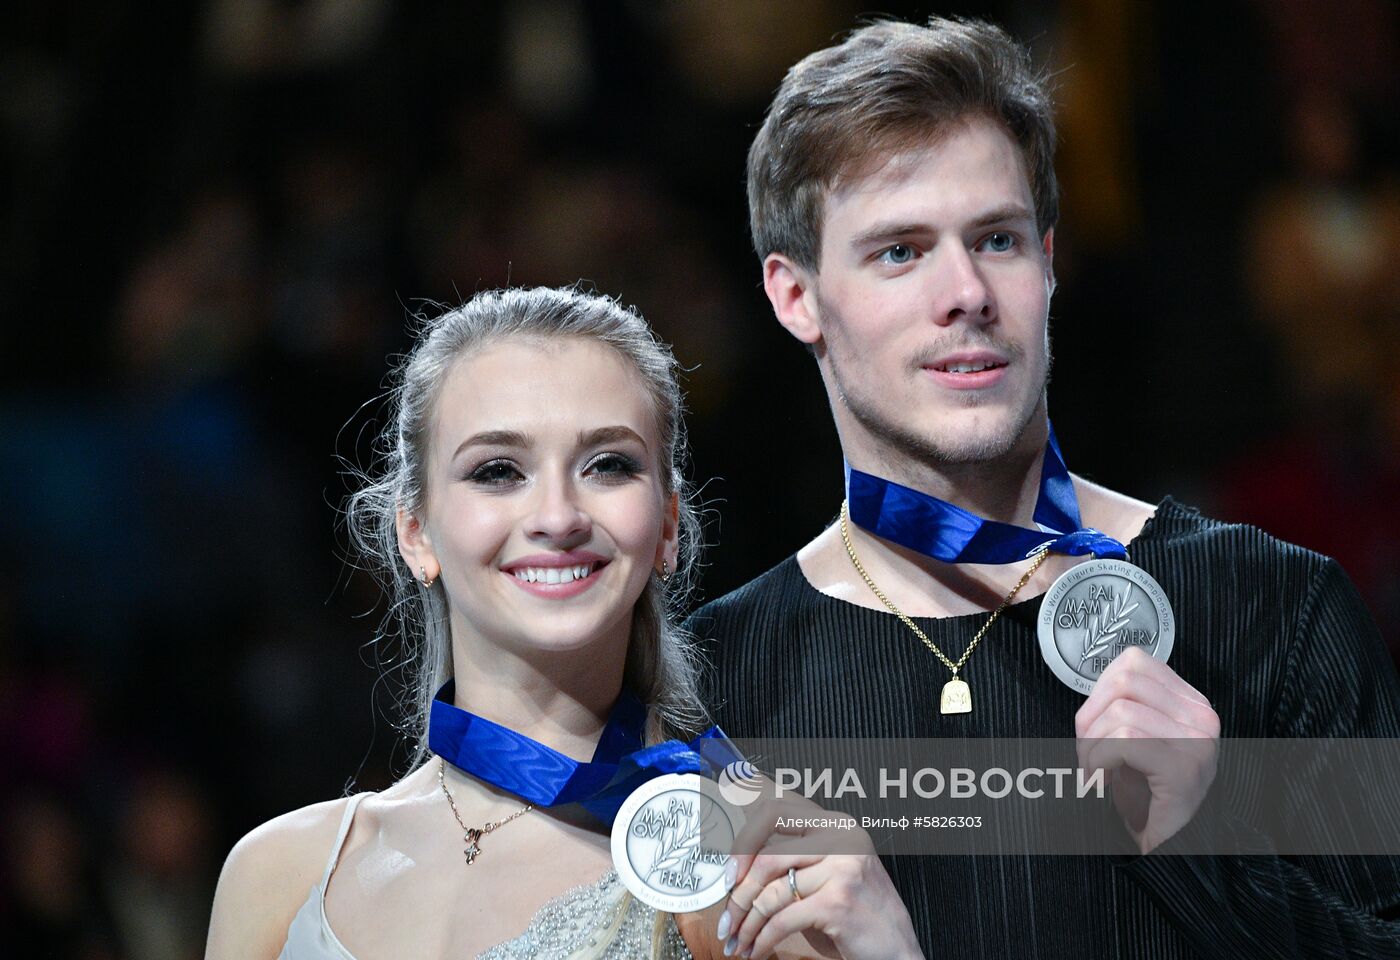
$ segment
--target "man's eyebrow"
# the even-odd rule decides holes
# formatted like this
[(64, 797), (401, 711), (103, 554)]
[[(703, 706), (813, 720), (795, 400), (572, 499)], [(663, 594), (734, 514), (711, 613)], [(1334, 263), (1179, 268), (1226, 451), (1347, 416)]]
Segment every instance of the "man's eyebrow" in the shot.
[(1025, 221), (1035, 222), (1035, 214), (1025, 207), (1018, 204), (1011, 204), (988, 211), (975, 219), (968, 226), (974, 229), (982, 228), (996, 224), (1009, 223)]
[(479, 445), (514, 447), (526, 447), (530, 445), (530, 438), (522, 432), (506, 430), (489, 430), (479, 432), (470, 436), (459, 445), (453, 454), (454, 458), (470, 446)]
[(934, 232), (927, 224), (914, 221), (883, 221), (875, 224), (853, 237), (849, 245), (854, 248), (859, 248), (880, 242), (885, 242), (913, 235), (925, 235)]
[[(849, 244), (853, 248), (863, 248), (873, 244), (893, 241), (905, 237), (931, 234), (935, 231), (926, 223), (915, 221), (884, 221), (875, 224), (854, 236)], [(980, 229), (996, 224), (1026, 221), (1035, 222), (1035, 214), (1020, 204), (1010, 204), (987, 211), (968, 223), (968, 229)]]
[(641, 436), (629, 427), (621, 425), (600, 427), (591, 431), (580, 432), (579, 443), (581, 447), (590, 447), (610, 443), (629, 441), (634, 441), (640, 444), (644, 449), (648, 449), (646, 442)]

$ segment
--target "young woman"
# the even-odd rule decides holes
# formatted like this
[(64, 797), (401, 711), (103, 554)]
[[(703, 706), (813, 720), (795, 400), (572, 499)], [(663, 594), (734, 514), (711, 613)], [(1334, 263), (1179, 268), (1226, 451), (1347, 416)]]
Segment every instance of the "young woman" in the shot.
[[(485, 293), (429, 323), (399, 374), (380, 473), (351, 499), (347, 518), (356, 543), (385, 576), (396, 624), (415, 653), (413, 709), (408, 728), (417, 745), (413, 772), (384, 792), (333, 800), (286, 814), (252, 831), (231, 852), (216, 894), (207, 957), (287, 960), (494, 957), (686, 957), (767, 948), (761, 930), (774, 939), (794, 870), (766, 885), (767, 906), (721, 909), (673, 918), (632, 899), (612, 870), (607, 825), (577, 801), (550, 804), (551, 776), (617, 742), (654, 743), (693, 736), (702, 724), (693, 657), (671, 616), (690, 569), (697, 528), (681, 471), (684, 447), (675, 361), (640, 318), (611, 300), (569, 290), (535, 289)], [(809, 939), (839, 956), (895, 956), (912, 942), (907, 915), (873, 855), (854, 870), (813, 856), (801, 861), (811, 888), (801, 892)], [(443, 731), (468, 727), (491, 735), (468, 750)]]

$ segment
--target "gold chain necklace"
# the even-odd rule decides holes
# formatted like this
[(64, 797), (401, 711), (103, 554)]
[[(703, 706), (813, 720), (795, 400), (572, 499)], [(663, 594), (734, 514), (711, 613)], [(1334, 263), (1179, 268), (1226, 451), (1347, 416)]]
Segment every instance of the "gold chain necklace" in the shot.
[(488, 821), (480, 828), (470, 828), (464, 823), (453, 798), (445, 782), (445, 759), (440, 757), (438, 777), (441, 788), (448, 801), (455, 819), (464, 832), (464, 853), (467, 865), (471, 865), (482, 852), (478, 841), (485, 835), (521, 816), (533, 809), (533, 804), (528, 804), (523, 808), (499, 821)]
[(857, 557), (848, 532), (848, 504), (843, 500), (840, 517), (840, 530), (843, 542), (854, 567), (875, 595), (893, 613), (951, 670), (953, 676), (942, 689), (940, 700), (941, 714), (968, 713), (972, 709), (970, 688), (958, 675), (960, 670), (989, 629), (1050, 554), (1048, 550), (1042, 550), (1035, 555), (1034, 562), (979, 630), (956, 663), (941, 651), (937, 645), (878, 588)]

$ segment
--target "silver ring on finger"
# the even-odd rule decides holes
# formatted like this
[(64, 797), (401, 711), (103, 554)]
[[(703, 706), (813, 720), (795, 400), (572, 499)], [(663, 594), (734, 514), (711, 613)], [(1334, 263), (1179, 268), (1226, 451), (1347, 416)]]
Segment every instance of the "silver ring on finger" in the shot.
[(787, 882), (789, 889), (793, 896), (795, 902), (802, 900), (803, 898), (798, 889), (796, 879), (796, 867), (790, 867), (787, 872)]

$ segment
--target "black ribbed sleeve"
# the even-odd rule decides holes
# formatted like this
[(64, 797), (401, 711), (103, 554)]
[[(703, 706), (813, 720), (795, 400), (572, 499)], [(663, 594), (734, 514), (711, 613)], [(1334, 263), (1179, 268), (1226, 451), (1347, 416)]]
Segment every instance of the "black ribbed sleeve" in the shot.
[[(1400, 860), (1388, 857), (1211, 857), (1170, 855), (1170, 840), (1149, 856), (1127, 858), (1023, 856), (896, 856), (885, 861), (929, 957), (1149, 958), (1228, 957), (1400, 957)], [(731, 737), (1074, 737), (1073, 717), (1084, 698), (1058, 681), (1041, 659), (1035, 628), (1039, 597), (1010, 606), (963, 669), (975, 705), (971, 714), (940, 715), (937, 701), (948, 671), (894, 615), (836, 600), (811, 588), (793, 557), (696, 613), (687, 624), (709, 657), (707, 692), (713, 716)], [(1168, 498), (1130, 546), (1133, 560), (1163, 585), (1178, 619), (1171, 667), (1209, 698), (1221, 719), (1223, 737), (1400, 737), (1400, 682), (1372, 621), (1347, 577), (1332, 560), (1271, 538), (1256, 528), (1215, 522)], [(961, 652), (987, 615), (917, 620), (941, 649)]]

